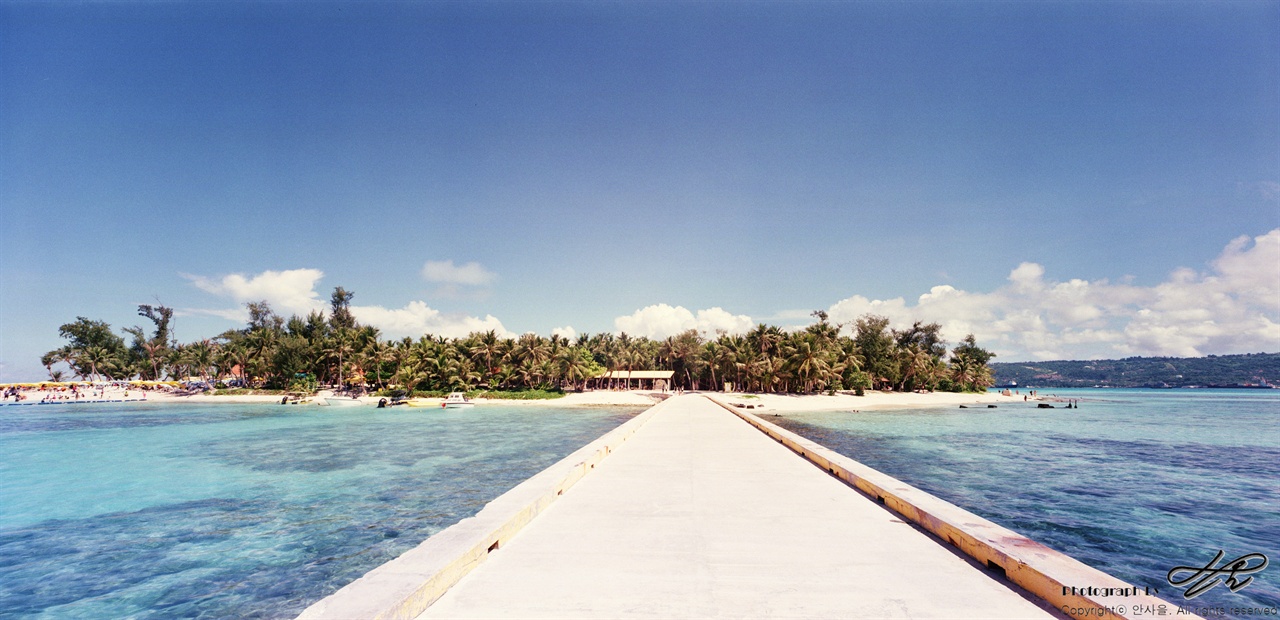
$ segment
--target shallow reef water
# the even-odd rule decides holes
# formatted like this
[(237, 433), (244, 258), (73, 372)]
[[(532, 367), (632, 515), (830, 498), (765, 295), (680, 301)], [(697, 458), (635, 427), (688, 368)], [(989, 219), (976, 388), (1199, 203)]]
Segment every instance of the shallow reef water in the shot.
[(483, 507), (488, 501), (638, 413), (641, 408), (583, 409), (491, 405), (468, 410), (285, 407), (278, 405), (172, 405), (143, 403), (72, 407), (59, 405), (13, 408), (0, 416), (0, 618), (291, 618), (317, 600)]
[[(1037, 409), (1034, 403), (1003, 405), (995, 409), (930, 409), (869, 412), (813, 412), (768, 419), (788, 429), (1137, 586), (1159, 589), (1159, 597), (1187, 608), (1239, 608), (1273, 608), (1280, 605), (1280, 391), (1268, 390), (1049, 390), (1064, 398), (1081, 399), (1080, 409)], [(1254, 576), (1254, 582), (1234, 593), (1222, 584), (1190, 600), (1166, 578), (1176, 566), (1205, 566), (1221, 549), (1228, 561), (1254, 552), (1266, 555), (1272, 564)]]

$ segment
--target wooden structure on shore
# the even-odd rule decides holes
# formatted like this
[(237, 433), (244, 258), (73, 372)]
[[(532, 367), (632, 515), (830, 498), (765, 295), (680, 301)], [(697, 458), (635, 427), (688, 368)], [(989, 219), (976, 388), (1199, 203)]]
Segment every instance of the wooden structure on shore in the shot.
[(671, 387), (671, 380), (675, 371), (651, 370), (613, 370), (593, 379), (595, 389), (621, 388), (626, 389), (648, 389), (665, 391)]

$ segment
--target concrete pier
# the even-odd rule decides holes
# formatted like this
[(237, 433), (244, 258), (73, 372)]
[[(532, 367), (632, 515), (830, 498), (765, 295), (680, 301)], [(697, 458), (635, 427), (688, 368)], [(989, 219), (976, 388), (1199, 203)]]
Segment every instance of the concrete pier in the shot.
[(750, 414), (697, 395), (685, 395), (657, 405), (494, 500), (482, 510), (308, 608), (299, 619), (448, 618), (1125, 618), (1170, 605), (1094, 568)]
[(1030, 601), (996, 577), (967, 560), (705, 398), (686, 395), (667, 401), (645, 426), (501, 549), (439, 599), (419, 618), (688, 618), (692, 617), (867, 618), (918, 617), (953, 618), (1052, 618), (1040, 603)]

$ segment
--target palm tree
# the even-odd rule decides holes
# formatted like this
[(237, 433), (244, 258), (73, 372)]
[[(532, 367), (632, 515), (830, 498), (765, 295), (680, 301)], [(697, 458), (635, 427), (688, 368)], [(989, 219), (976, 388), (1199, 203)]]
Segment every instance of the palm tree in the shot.
[(453, 391), (470, 391), (483, 378), (476, 369), (474, 364), (468, 356), (451, 355), (445, 361), (441, 368), (442, 377), (445, 384)]
[(152, 368), (151, 378), (155, 380), (160, 380), (165, 354), (168, 349), (168, 343), (161, 341), (149, 340), (141, 343)]
[(278, 337), (278, 331), (269, 327), (251, 329), (245, 336), (244, 343), (248, 354), (245, 360), (245, 366), (252, 366), (252, 376), (269, 379), (270, 369), (270, 361), (273, 356)]
[(735, 361), (735, 368), (740, 391), (763, 391), (762, 384), (758, 376), (760, 368), (761, 354), (753, 348), (746, 347), (738, 351)]
[(251, 354), (242, 337), (229, 341), (219, 348), (218, 354), (215, 358), (219, 374), (232, 374), (237, 368), (239, 371), (239, 379), (243, 385), (247, 386), (248, 377), (247, 368)]
[(519, 367), (518, 376), (522, 377), (525, 386), (529, 387), (544, 380), (547, 376), (543, 369), (544, 364), (551, 358), (553, 351), (552, 343), (537, 334), (528, 333), (522, 335), (516, 342), (512, 352)]
[(495, 357), (500, 358), (501, 346), (501, 342), (497, 335), (495, 330), (490, 330), (481, 334), (472, 334), (475, 342), (469, 348), (469, 352), (472, 356), (484, 358), (485, 375), (491, 375), (495, 373), (496, 369), (493, 362)]
[(428, 375), (420, 369), (419, 365), (413, 364), (406, 364), (398, 368), (395, 374), (392, 378), (393, 384), (404, 390), (410, 395), (420, 384), (428, 379)]
[(111, 358), (110, 353), (104, 346), (90, 346), (79, 352), (78, 361), (82, 364), (87, 364), (90, 370), (90, 377), (93, 382), (99, 380), (99, 370), (101, 369), (105, 371), (111, 363)]
[(712, 391), (720, 391), (722, 387), (718, 380), (716, 371), (725, 348), (718, 341), (709, 341), (703, 346), (701, 358), (710, 372), (711, 378)]
[(365, 369), (366, 373), (373, 372), (379, 389), (385, 388), (383, 366), (393, 360), (393, 346), (389, 341), (373, 340), (364, 350), (360, 365)]
[[(54, 371), (52, 366), (57, 363), (62, 362), (75, 369), (71, 364), (72, 353), (70, 345), (65, 346), (46, 353), (41, 357), (41, 362), (51, 377), (57, 372), (59, 377), (65, 375), (62, 371)], [(59, 382), (62, 379), (52, 379)]]
[(527, 388), (539, 385), (540, 379), (540, 365), (531, 358), (523, 358), (514, 368), (515, 375), (523, 386)]
[[(617, 352), (614, 355), (613, 363), (609, 367), (610, 370), (632, 370), (639, 357), (638, 350), (638, 345), (632, 337), (623, 331), (616, 339)], [(629, 381), (627, 387), (629, 388)]]
[(592, 366), (589, 352), (585, 348), (575, 347), (565, 347), (556, 358), (560, 377), (564, 380), (569, 382), (571, 386), (576, 388), (578, 380), (584, 382), (591, 376)]
[(824, 349), (837, 341), (841, 325), (838, 324), (834, 325), (828, 322), (828, 314), (824, 311), (815, 311), (810, 315), (819, 319), (819, 321), (807, 327), (805, 332), (814, 336)]
[(210, 379), (209, 372), (214, 365), (215, 353), (215, 347), (209, 339), (203, 340), (181, 348), (182, 354), (189, 369), (198, 373), (202, 381), (208, 384)]
[(776, 354), (778, 345), (783, 341), (785, 336), (779, 327), (766, 325), (762, 323), (748, 333), (747, 340), (752, 343), (753, 347), (763, 355)]
[(931, 365), (932, 359), (929, 353), (914, 346), (897, 349), (901, 378), (897, 389), (901, 391), (914, 390), (927, 383), (927, 375)]
[(806, 393), (812, 392), (816, 382), (820, 388), (826, 385), (831, 368), (827, 352), (821, 348), (818, 338), (811, 334), (807, 334), (794, 345), (794, 352), (788, 360), (795, 369), (797, 377), (803, 380)]
[[(189, 359), (189, 351), (190, 345), (177, 344), (176, 346), (167, 349), (163, 364), (169, 377), (172, 378), (184, 379), (193, 376)], [(146, 376), (145, 372), (139, 372), (139, 377), (142, 378)]]
[(61, 361), (68, 365), (78, 378), (83, 379), (84, 377), (78, 362), (79, 351), (71, 345), (67, 345), (57, 350), (59, 356)]
[(356, 338), (353, 330), (343, 327), (338, 327), (327, 344), (324, 352), (331, 358), (336, 358), (337, 362), (338, 385), (343, 387), (345, 379), (345, 360), (356, 351)]
[(976, 345), (974, 334), (968, 334), (952, 352), (951, 366), (953, 379), (963, 391), (980, 391), (988, 388), (994, 383), (988, 361), (996, 355)]
[[(718, 346), (715, 350), (712, 362), (720, 371), (720, 376), (722, 380), (728, 379), (731, 374), (735, 377), (735, 388), (741, 383), (741, 377), (737, 363), (740, 351), (744, 341), (740, 336), (721, 336), (717, 341)], [(719, 383), (716, 388), (719, 389)]]
[(783, 381), (783, 372), (782, 365), (778, 358), (766, 355), (762, 355), (760, 359), (755, 363), (757, 369), (758, 377), (762, 392), (771, 393), (775, 391), (775, 387)]

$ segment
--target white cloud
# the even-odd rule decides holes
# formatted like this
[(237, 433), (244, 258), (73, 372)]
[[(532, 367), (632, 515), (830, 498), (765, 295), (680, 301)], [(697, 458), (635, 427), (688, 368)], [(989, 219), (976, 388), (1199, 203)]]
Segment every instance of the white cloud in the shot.
[(486, 269), (477, 262), (469, 262), (462, 265), (455, 265), (451, 259), (444, 261), (427, 261), (422, 269), (422, 276), (426, 281), (448, 285), (483, 286), (491, 283), (497, 278), (496, 274)]
[(849, 323), (867, 312), (887, 316), (894, 325), (908, 325), (917, 320), (942, 324), (944, 337), (954, 343), (970, 332), (1005, 360), (1074, 358), (1078, 359), (1138, 355), (1188, 356), (1280, 350), (1280, 228), (1252, 239), (1246, 236), (1231, 241), (1205, 274), (1186, 268), (1176, 269), (1165, 282), (1152, 287), (1137, 287), (1122, 279), (1120, 284), (1073, 279), (1062, 282), (1046, 281), (1044, 266), (1026, 261), (1010, 271), (1009, 284), (989, 293), (974, 293), (938, 285), (909, 305), (904, 299), (874, 300), (856, 295), (835, 303), (828, 311), (833, 321)]
[(552, 329), (551, 334), (554, 336), (559, 336), (571, 341), (577, 337), (577, 331), (571, 326), (566, 326), (562, 327), (557, 327)]
[(230, 298), (239, 303), (266, 300), (277, 313), (304, 315), (312, 311), (325, 308), (326, 304), (314, 289), (324, 273), (315, 269), (295, 269), (280, 271), (265, 271), (249, 278), (241, 274), (231, 274), (216, 280), (197, 275), (181, 274), (198, 288), (212, 294)]
[(1010, 273), (1009, 280), (1019, 287), (1033, 289), (1038, 288), (1042, 286), (1041, 279), (1045, 272), (1043, 266), (1035, 263), (1023, 262)]
[(377, 327), (386, 338), (419, 337), (428, 333), (435, 335), (456, 338), (464, 337), (473, 332), (495, 331), (500, 337), (514, 337), (512, 333), (508, 332), (498, 319), (490, 315), (480, 318), (465, 315), (445, 314), (427, 306), (423, 301), (412, 301), (402, 308), (390, 309), (380, 306), (351, 306), (352, 313), (360, 323)]
[[(315, 289), (325, 274), (317, 269), (298, 269), (282, 271), (266, 271), (250, 277), (234, 274), (215, 279), (197, 275), (183, 274), (196, 287), (211, 294), (232, 299), (238, 303), (266, 300), (277, 313), (286, 316), (293, 314), (304, 315), (316, 310), (326, 311), (328, 304)], [(381, 306), (352, 306), (351, 311), (359, 322), (377, 327), (385, 338), (418, 337), (428, 333), (449, 337), (463, 337), (472, 332), (493, 330), (503, 337), (513, 337), (498, 319), (488, 314), (482, 318), (458, 314), (445, 314), (421, 301), (413, 301), (400, 308), (388, 308)], [(239, 322), (247, 320), (247, 311), (243, 308), (230, 309), (184, 309), (184, 313), (215, 316)]]
[(753, 327), (754, 323), (750, 317), (745, 315), (735, 315), (728, 312), (719, 307), (715, 307), (698, 311), (696, 316), (695, 327), (698, 331), (713, 334), (720, 331), (730, 334), (738, 334), (745, 333)]
[(1220, 256), (1212, 263), (1218, 273), (1224, 288), (1242, 292), (1253, 303), (1263, 306), (1269, 306), (1273, 313), (1280, 312), (1280, 228), (1265, 235), (1255, 238), (1253, 247), (1249, 248), (1249, 236), (1241, 236), (1231, 241)]
[(650, 338), (664, 338), (692, 328), (696, 321), (692, 312), (682, 307), (672, 307), (666, 304), (657, 304), (635, 311), (632, 315), (615, 318), (614, 324), (616, 331), (638, 336), (646, 336)]
[(730, 334), (747, 332), (754, 326), (751, 318), (745, 315), (734, 315), (718, 307), (700, 310), (696, 314), (681, 306), (673, 307), (665, 303), (645, 307), (627, 316), (617, 317), (614, 322), (616, 331), (636, 336), (644, 336), (654, 339), (662, 339), (692, 329), (714, 336), (717, 331), (723, 331)]

